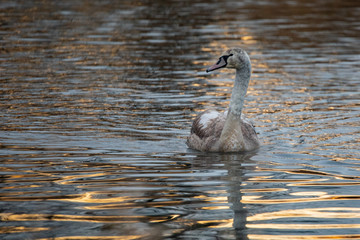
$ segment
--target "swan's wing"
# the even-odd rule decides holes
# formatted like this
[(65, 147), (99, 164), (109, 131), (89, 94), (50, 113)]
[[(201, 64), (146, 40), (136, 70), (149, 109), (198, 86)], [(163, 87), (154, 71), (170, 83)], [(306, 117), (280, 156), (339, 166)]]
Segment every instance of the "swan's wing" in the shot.
[(244, 138), (248, 139), (248, 142), (252, 143), (255, 145), (259, 145), (258, 137), (257, 136), (257, 132), (256, 134), (254, 123), (250, 120), (246, 118), (242, 115), (241, 117), (242, 123), (241, 127), (243, 134)]
[(209, 137), (220, 137), (221, 132), (223, 128), (226, 117), (225, 113), (220, 113), (214, 110), (207, 110), (197, 116), (194, 121), (191, 130), (191, 134), (195, 134), (196, 135), (201, 139), (203, 139)]
[(194, 121), (192, 126), (190, 135), (187, 140), (187, 145), (191, 148), (196, 149), (202, 151), (209, 151), (219, 139), (225, 123), (227, 112), (221, 113), (214, 110), (207, 110), (197, 116)]

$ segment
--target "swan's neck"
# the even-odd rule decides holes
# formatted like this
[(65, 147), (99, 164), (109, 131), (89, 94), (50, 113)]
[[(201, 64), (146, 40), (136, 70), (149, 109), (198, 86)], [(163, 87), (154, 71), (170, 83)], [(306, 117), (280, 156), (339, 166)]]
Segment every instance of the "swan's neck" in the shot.
[(242, 110), (244, 103), (244, 99), (247, 91), (248, 85), (250, 78), (250, 71), (241, 71), (237, 69), (236, 72), (236, 77), (234, 85), (232, 92), (229, 110), (219, 141), (219, 145), (222, 149), (222, 151), (237, 151), (245, 148), (245, 142), (241, 127), (242, 122), (241, 117)]
[(241, 71), (238, 69), (236, 69), (236, 76), (234, 86), (232, 92), (229, 110), (229, 114), (230, 113), (237, 116), (241, 116), (242, 110), (244, 103), (244, 101), (248, 86), (250, 78), (251, 73), (250, 75), (251, 70), (249, 71)]

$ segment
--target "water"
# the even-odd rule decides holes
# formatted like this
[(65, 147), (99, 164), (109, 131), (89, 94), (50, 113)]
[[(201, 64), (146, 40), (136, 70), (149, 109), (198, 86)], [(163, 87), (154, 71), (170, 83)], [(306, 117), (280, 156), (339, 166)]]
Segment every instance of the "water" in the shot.
[[(0, 2), (0, 70), (1, 146), (0, 239), (252, 239), (360, 239), (360, 130), (359, 59), (360, 5), (358, 1), (202, 1), (8, 1)], [(194, 116), (207, 108), (225, 109), (228, 105), (234, 72), (225, 70), (206, 75), (205, 69), (216, 60), (223, 50), (235, 46), (244, 47), (252, 59), (253, 73), (248, 92), (244, 112), (256, 125), (263, 146), (257, 152), (246, 154), (208, 154), (189, 150), (185, 143)]]

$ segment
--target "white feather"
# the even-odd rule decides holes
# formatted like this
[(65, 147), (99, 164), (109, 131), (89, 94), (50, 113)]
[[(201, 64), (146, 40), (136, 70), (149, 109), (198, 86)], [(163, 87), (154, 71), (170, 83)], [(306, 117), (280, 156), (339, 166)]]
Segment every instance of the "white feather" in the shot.
[(219, 116), (219, 112), (218, 112), (214, 110), (212, 111), (208, 111), (202, 115), (200, 119), (200, 123), (202, 126), (202, 128), (206, 128), (210, 122), (212, 120), (218, 117)]

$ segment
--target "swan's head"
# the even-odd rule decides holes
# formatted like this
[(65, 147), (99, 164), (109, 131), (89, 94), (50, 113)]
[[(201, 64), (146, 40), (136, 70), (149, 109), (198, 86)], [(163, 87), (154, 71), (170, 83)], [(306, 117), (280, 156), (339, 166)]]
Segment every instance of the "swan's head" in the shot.
[(251, 66), (250, 59), (248, 55), (243, 49), (239, 48), (232, 48), (234, 49), (229, 49), (225, 51), (219, 59), (217, 63), (207, 69), (206, 72), (208, 72), (216, 70), (222, 68), (234, 68), (238, 70), (246, 71), (247, 72), (251, 72)]

